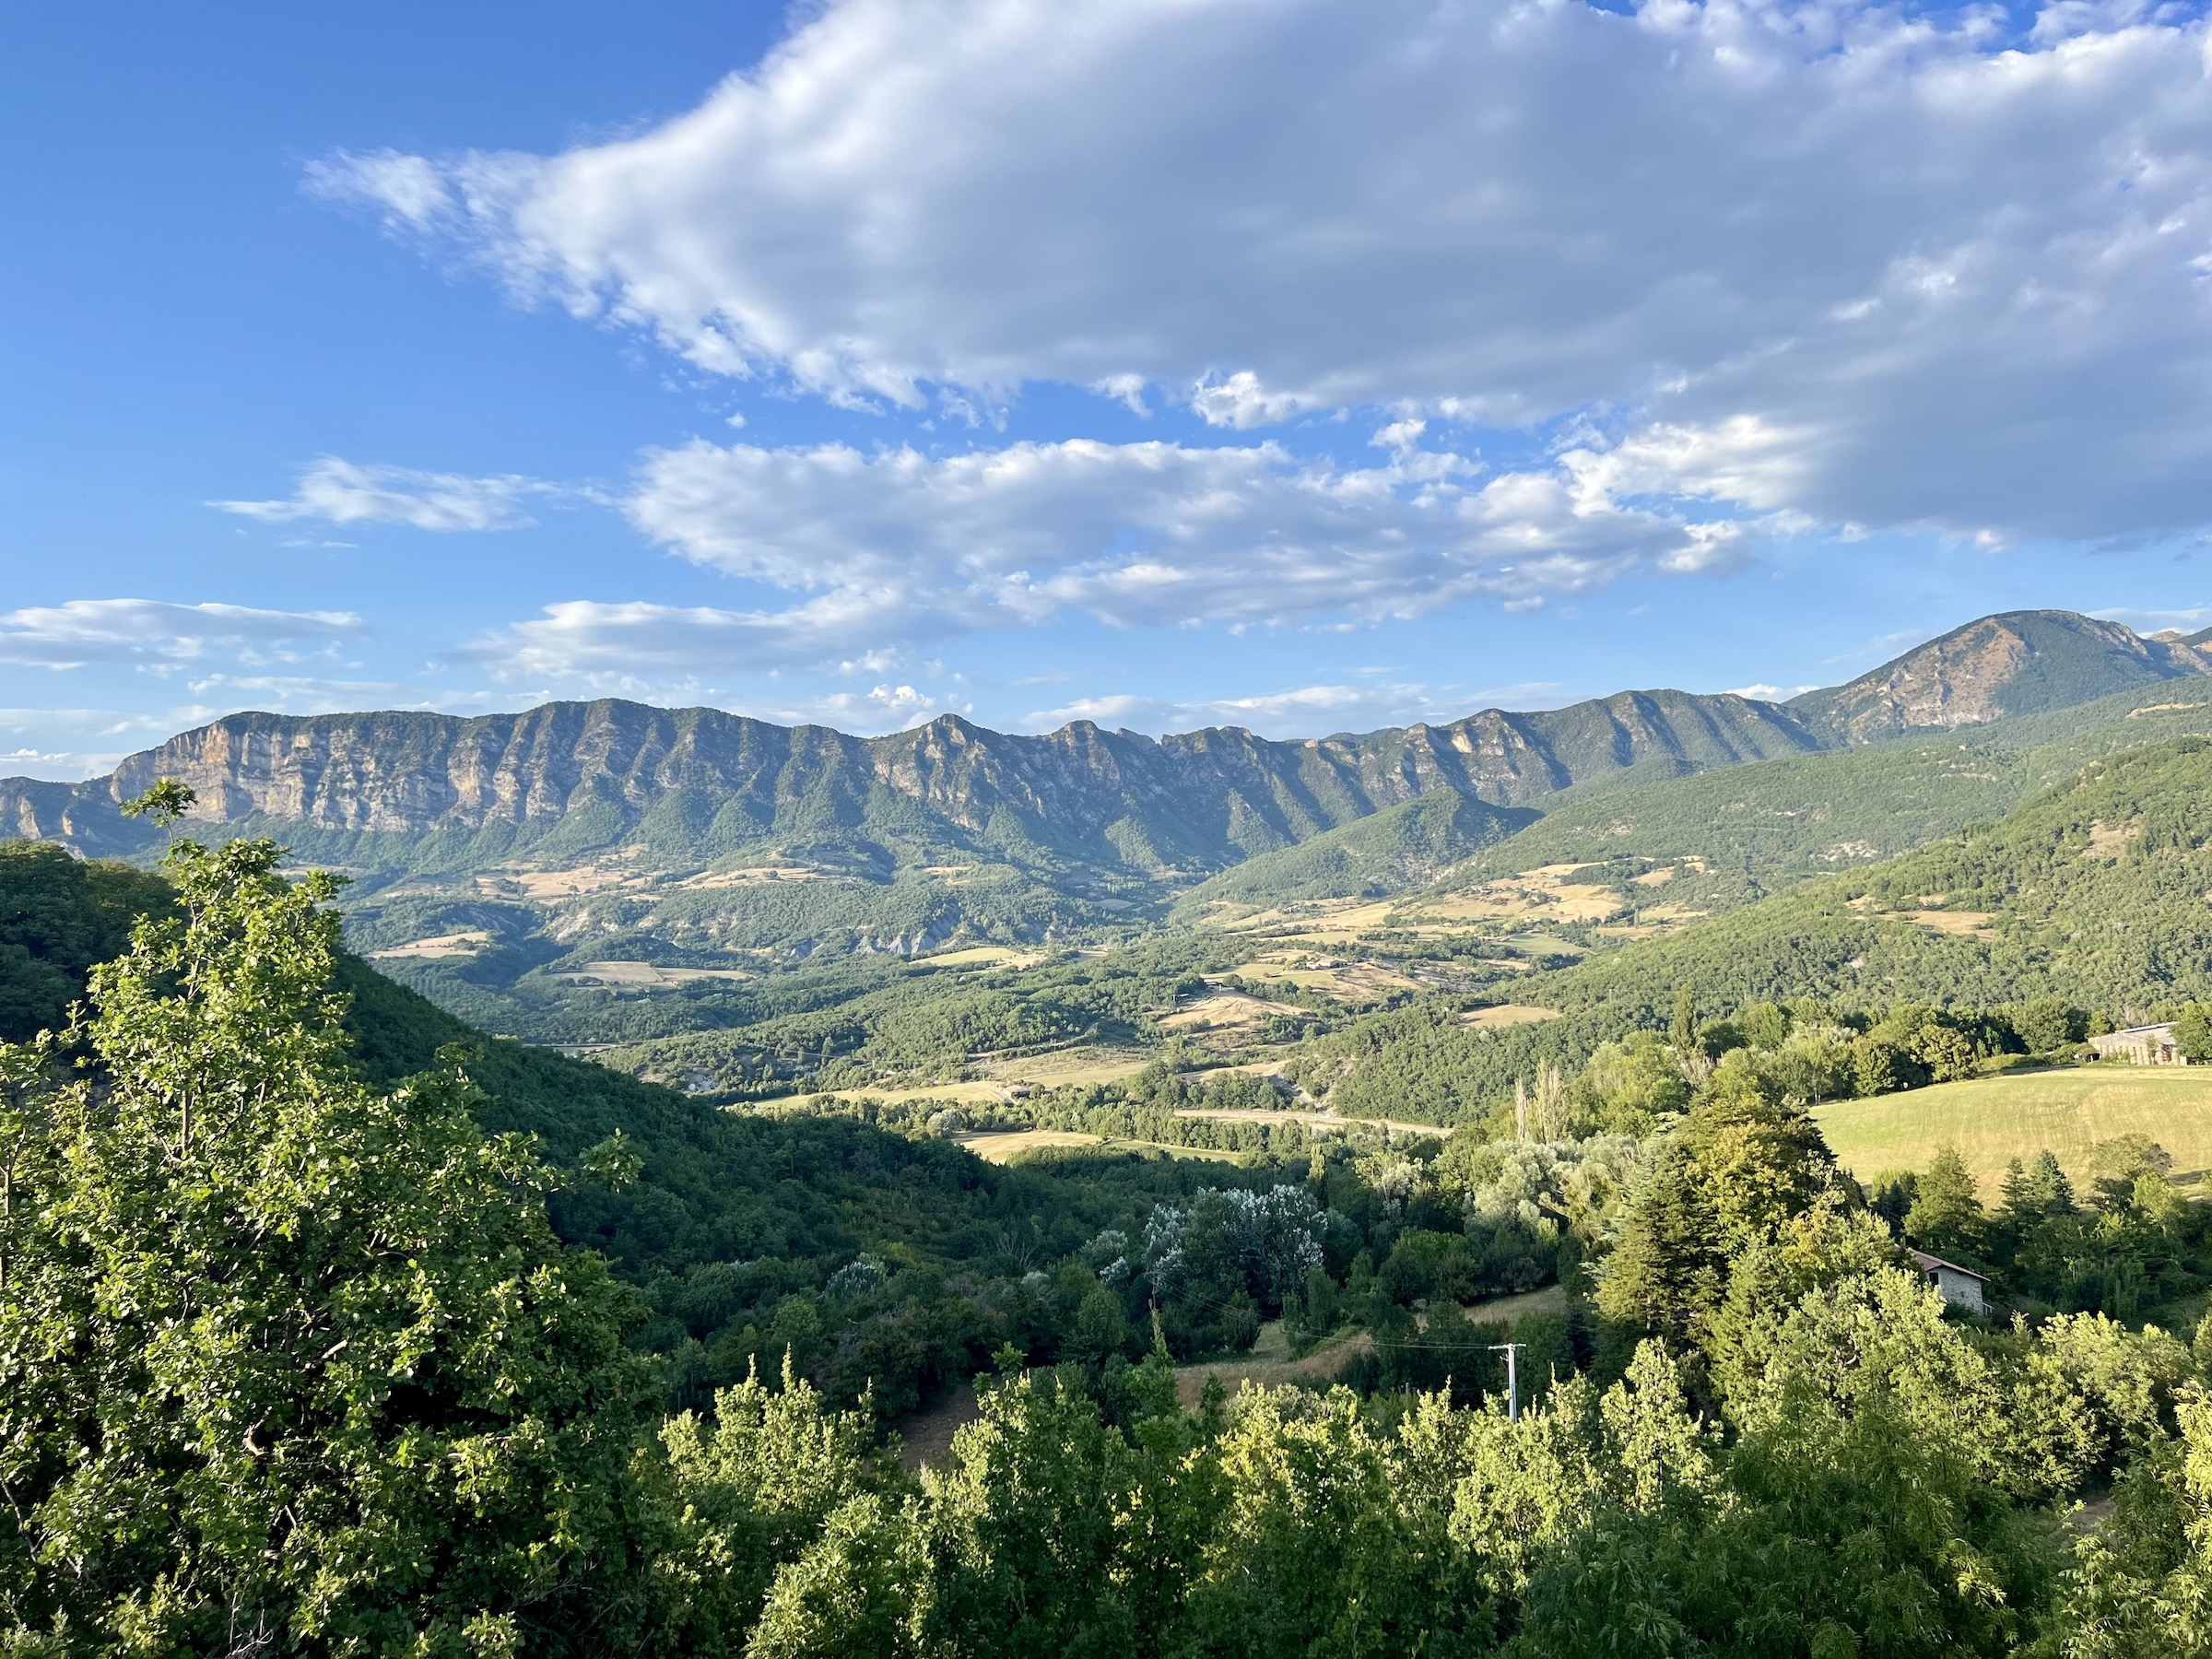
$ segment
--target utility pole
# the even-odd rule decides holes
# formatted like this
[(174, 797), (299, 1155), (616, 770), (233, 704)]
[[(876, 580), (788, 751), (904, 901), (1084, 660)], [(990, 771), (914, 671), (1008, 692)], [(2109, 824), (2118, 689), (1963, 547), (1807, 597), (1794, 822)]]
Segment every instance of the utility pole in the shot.
[(1510, 1343), (1491, 1346), (1490, 1351), (1503, 1351), (1507, 1356), (1509, 1395), (1509, 1421), (1517, 1422), (1518, 1411), (1517, 1370), (1517, 1350), (1524, 1344)]

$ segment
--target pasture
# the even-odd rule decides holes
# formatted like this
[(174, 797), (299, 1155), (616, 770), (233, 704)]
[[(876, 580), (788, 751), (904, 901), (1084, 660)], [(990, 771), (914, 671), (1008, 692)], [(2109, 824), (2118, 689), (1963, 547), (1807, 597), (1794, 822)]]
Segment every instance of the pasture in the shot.
[(1813, 1112), (1839, 1159), (1863, 1182), (1888, 1171), (1924, 1170), (1939, 1147), (1954, 1144), (1980, 1182), (1984, 1204), (1994, 1204), (2008, 1159), (2030, 1159), (2044, 1147), (2053, 1152), (2077, 1185), (2086, 1178), (2088, 1150), (2095, 1143), (2131, 1134), (2146, 1134), (2173, 1156), (2177, 1179), (2198, 1183), (2212, 1168), (2212, 1067), (2136, 1066), (2101, 1063), (2074, 1067), (2007, 1074), (1869, 1098), (1834, 1101)]

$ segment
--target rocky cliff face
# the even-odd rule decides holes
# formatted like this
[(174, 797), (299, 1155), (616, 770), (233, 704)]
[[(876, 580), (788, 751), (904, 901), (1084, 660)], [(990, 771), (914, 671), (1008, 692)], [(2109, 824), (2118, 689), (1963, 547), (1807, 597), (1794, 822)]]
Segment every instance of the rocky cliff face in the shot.
[(1743, 698), (1633, 692), (1547, 713), (1482, 712), (1454, 723), (1292, 742), (1271, 741), (1232, 727), (1156, 739), (1081, 722), (1038, 737), (994, 733), (951, 715), (896, 735), (866, 740), (818, 727), (785, 728), (710, 709), (664, 710), (619, 700), (550, 704), (518, 714), (463, 718), (394, 712), (305, 717), (236, 714), (129, 759), (110, 777), (77, 785), (0, 782), (0, 825), (18, 835), (66, 840), (92, 853), (129, 850), (147, 838), (115, 808), (159, 776), (181, 778), (199, 794), (198, 820), (300, 826), (349, 834), (415, 836), (559, 820), (591, 810), (620, 834), (671, 802), (728, 830), (722, 841), (861, 823), (890, 798), (972, 835), (1007, 829), (1076, 856), (1205, 868), (1282, 845), (1441, 788), (1496, 806), (1522, 806), (1580, 781), (1665, 755), (1702, 768), (1806, 750), (1819, 742), (1795, 715)]
[(1481, 712), (1454, 722), (1285, 742), (1220, 727), (1156, 739), (1081, 721), (1042, 736), (1000, 734), (949, 715), (906, 733), (867, 740), (819, 727), (787, 728), (710, 709), (665, 710), (618, 700), (554, 703), (520, 713), (462, 718), (403, 712), (300, 717), (243, 712), (182, 735), (83, 785), (0, 781), (0, 834), (65, 841), (91, 854), (139, 850), (155, 838), (115, 807), (161, 775), (192, 784), (203, 822), (311, 830), (326, 838), (479, 837), (478, 853), (499, 846), (501, 827), (576, 853), (637, 837), (668, 853), (700, 854), (782, 840), (971, 842), (1148, 873), (1212, 871), (1441, 789), (1493, 807), (1528, 807), (1562, 789), (1659, 759), (1703, 770), (2061, 707), (2158, 680), (2212, 673), (2212, 647), (2179, 638), (2145, 639), (2119, 625), (2060, 611), (1993, 616), (1950, 632), (1846, 685), (1780, 706), (1735, 697), (1632, 691), (1543, 712)]
[(1919, 732), (1953, 729), (2073, 705), (2160, 680), (2212, 674), (2212, 651), (2178, 636), (2145, 639), (2122, 625), (2063, 611), (2024, 611), (1984, 618), (1944, 635), (1841, 687), (1805, 694), (1787, 706), (1832, 740), (1858, 744)]

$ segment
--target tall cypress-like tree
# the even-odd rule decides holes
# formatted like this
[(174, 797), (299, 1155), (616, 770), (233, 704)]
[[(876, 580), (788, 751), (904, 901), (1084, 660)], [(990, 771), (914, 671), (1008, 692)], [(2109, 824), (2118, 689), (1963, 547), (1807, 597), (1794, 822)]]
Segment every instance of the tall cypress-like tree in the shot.
[(1946, 1146), (1938, 1149), (1918, 1182), (1914, 1200), (1904, 1219), (1905, 1233), (1927, 1250), (1975, 1253), (1983, 1248), (1983, 1216), (1977, 1183), (1956, 1147)]
[(337, 940), (327, 877), (288, 882), (270, 841), (182, 842), (169, 856), (180, 912), (140, 923), (127, 955), (96, 971), (75, 1077), (53, 1046), (0, 1050), (6, 1091), (0, 1252), (0, 1645), (46, 1653), (603, 1653), (629, 1646), (641, 1502), (631, 1470), (653, 1380), (623, 1343), (629, 1301), (597, 1258), (563, 1250), (543, 1211), (551, 1174), (518, 1139), (487, 1139), (471, 1115), (481, 1098), (451, 1065), (382, 1096), (363, 1085), (347, 1053), (330, 979)]

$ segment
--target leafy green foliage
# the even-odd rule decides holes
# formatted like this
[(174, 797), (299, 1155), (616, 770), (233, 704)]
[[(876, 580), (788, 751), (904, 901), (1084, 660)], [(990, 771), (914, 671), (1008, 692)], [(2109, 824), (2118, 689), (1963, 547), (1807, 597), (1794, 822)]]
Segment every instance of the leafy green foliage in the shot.
[(2196, 1659), (2212, 1651), (2212, 1401), (2199, 1391), (2179, 1404), (2180, 1438), (2157, 1444), (2120, 1485), (2111, 1521), (2081, 1540), (2077, 1548), (2070, 1598), (2073, 1617), (2065, 1651), (2071, 1659)]
[(296, 1652), (584, 1653), (636, 1612), (626, 1585), (640, 1500), (630, 1472), (631, 1448), (657, 1393), (650, 1371), (622, 1341), (635, 1306), (594, 1258), (564, 1252), (542, 1208), (552, 1177), (519, 1139), (485, 1137), (471, 1113), (481, 1097), (451, 1064), (382, 1094), (356, 1080), (328, 982), (336, 943), (327, 882), (284, 883), (271, 843), (237, 841), (214, 853), (185, 841), (171, 856), (182, 913), (141, 922), (128, 954), (92, 974), (88, 1079), (56, 1082), (54, 1047), (6, 1050), (8, 1164), (0, 1265), (0, 1371), (8, 1390), (0, 1460), (11, 1502), (0, 1539), (0, 1614), (20, 1642), (50, 1630), (53, 1652), (235, 1652), (281, 1641)]
[(1723, 1064), (1665, 1145), (1630, 1210), (1599, 1281), (1598, 1308), (1618, 1324), (1681, 1337), (1701, 1333), (1718, 1307), (1726, 1284), (1729, 1263), (1754, 1246), (1775, 1242), (1788, 1224), (1821, 1201), (1841, 1202), (1845, 1196), (1842, 1178), (1810, 1117), (1783, 1100), (1750, 1064)]

